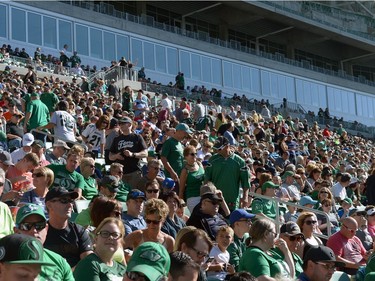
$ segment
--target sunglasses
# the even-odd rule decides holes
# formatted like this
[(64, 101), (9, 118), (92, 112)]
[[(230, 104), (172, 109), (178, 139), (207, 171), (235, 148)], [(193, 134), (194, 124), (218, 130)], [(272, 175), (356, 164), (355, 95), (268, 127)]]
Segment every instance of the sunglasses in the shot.
[(358, 230), (356, 229), (354, 229), (350, 228), (344, 224), (341, 225), (346, 228), (349, 232), (354, 233)]
[(111, 237), (112, 239), (117, 240), (122, 237), (122, 234), (117, 232), (101, 231), (100, 231), (96, 234), (102, 237), (103, 238), (107, 238)]
[(62, 204), (71, 204), (76, 200), (74, 200), (70, 198), (58, 198), (60, 199), (51, 200), (51, 202), (60, 202)]
[(197, 153), (191, 153), (188, 155), (193, 156), (197, 156)]
[(160, 223), (162, 221), (160, 220), (155, 220), (145, 219), (146, 224), (155, 224), (156, 225)]
[(289, 239), (291, 242), (295, 241), (297, 241), (295, 240), (300, 241), (304, 239), (300, 236), (290, 236)]
[(33, 228), (38, 231), (39, 231), (43, 230), (46, 226), (46, 221), (41, 221), (43, 222), (27, 223), (20, 223), (18, 226), (19, 229), (23, 231), (29, 231)]
[(32, 176), (34, 178), (38, 177), (42, 177), (45, 175), (42, 173), (33, 173)]
[(219, 201), (215, 201), (207, 200), (207, 202), (211, 203), (213, 205), (218, 205), (221, 203)]
[(315, 221), (306, 221), (304, 222), (308, 225), (316, 224), (318, 222), (314, 220)]
[(151, 190), (146, 190), (146, 192), (150, 194), (153, 193), (158, 193), (159, 191), (159, 189), (149, 189)]

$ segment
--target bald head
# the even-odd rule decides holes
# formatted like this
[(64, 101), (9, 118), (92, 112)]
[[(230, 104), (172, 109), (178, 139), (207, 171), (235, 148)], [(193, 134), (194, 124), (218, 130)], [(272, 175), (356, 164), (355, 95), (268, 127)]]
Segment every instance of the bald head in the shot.
[(349, 239), (354, 237), (358, 228), (358, 226), (357, 222), (354, 218), (350, 217), (349, 217), (342, 220), (342, 224), (340, 232), (346, 237)]

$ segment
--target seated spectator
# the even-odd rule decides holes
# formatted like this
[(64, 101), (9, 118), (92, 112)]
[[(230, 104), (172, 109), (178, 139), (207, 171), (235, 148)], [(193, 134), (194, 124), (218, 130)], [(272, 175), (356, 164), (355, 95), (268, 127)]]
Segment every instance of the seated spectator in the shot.
[(119, 163), (112, 163), (109, 171), (110, 175), (116, 177), (118, 181), (117, 193), (116, 194), (116, 199), (122, 202), (126, 202), (126, 199), (128, 194), (131, 189), (131, 187), (126, 183), (122, 180), (123, 170), (123, 165)]
[[(319, 228), (324, 235), (328, 235), (328, 224), (330, 225), (331, 233), (329, 234), (333, 234), (339, 230), (339, 223), (337, 214), (332, 212), (332, 204), (331, 200), (327, 199), (322, 200), (322, 205), (321, 209), (327, 214), (323, 215), (317, 214), (317, 216)], [(327, 222), (327, 215), (329, 220)]]
[(290, 199), (294, 201), (299, 201), (301, 198), (301, 194), (299, 189), (295, 184), (295, 173), (292, 171), (286, 171), (282, 177), (283, 182), (281, 186), (282, 189), (286, 190), (288, 194)]
[(146, 228), (146, 223), (142, 215), (145, 200), (146, 200), (145, 194), (141, 191), (136, 189), (132, 189), (128, 194), (126, 202), (127, 210), (122, 216), (122, 220), (124, 221), (125, 229), (125, 234), (126, 236), (134, 231)]
[(307, 251), (312, 247), (316, 247), (322, 245), (323, 245), (323, 243), (320, 239), (320, 238), (315, 235), (316, 233), (320, 233), (318, 226), (318, 222), (315, 214), (310, 212), (302, 212), (299, 216), (296, 223), (300, 228), (305, 238), (300, 249), (299, 248), (299, 253), (298, 253), (300, 257), (304, 257)]
[(22, 142), (24, 134), (23, 131), (23, 127), (19, 124), (22, 119), (22, 115), (18, 113), (16, 113), (11, 116), (9, 121), (7, 123), (6, 130), (6, 134), (8, 141), (8, 146), (10, 151), (12, 152), (22, 147)]
[(359, 267), (366, 264), (369, 254), (363, 246), (362, 242), (359, 238), (355, 236), (356, 232), (358, 229), (358, 225), (355, 219), (349, 217), (342, 220), (341, 230), (331, 236), (330, 236), (327, 242), (327, 246), (331, 248), (336, 256), (337, 260), (346, 264), (342, 266), (341, 265), (340, 270), (352, 275), (356, 274)]
[(60, 164), (65, 165), (66, 163), (66, 159), (63, 157), (66, 152), (70, 149), (64, 141), (60, 140), (55, 140), (52, 147), (52, 151), (47, 151), (45, 155), (47, 161), (48, 161), (52, 164)]
[(39, 166), (46, 166), (50, 164), (50, 162), (46, 160), (45, 155), (45, 151), (46, 151), (45, 147), (45, 143), (40, 140), (36, 140), (32, 143), (31, 148), (32, 146), (32, 152), (36, 154), (39, 158)]
[(199, 229), (203, 229), (208, 235), (212, 240), (215, 240), (217, 233), (218, 229), (222, 226), (228, 225), (227, 224), (223, 216), (218, 213), (220, 203), (224, 200), (216, 194), (211, 192), (209, 192), (202, 195), (201, 198), (200, 205), (197, 205), (186, 224), (189, 226), (194, 226)]
[(175, 281), (192, 280), (197, 280), (200, 270), (200, 268), (198, 264), (194, 262), (190, 256), (180, 251), (176, 251), (170, 254), (171, 264), (169, 275), (170, 279)]
[[(262, 198), (255, 198), (253, 199), (251, 207), (252, 207), (252, 211), (254, 214), (258, 214), (269, 218), (274, 219), (276, 218), (276, 208), (275, 206), (276, 202), (274, 201)], [(274, 184), (272, 181), (267, 181), (262, 185), (261, 189), (262, 195), (273, 197), (276, 195), (277, 189), (279, 189), (279, 185)]]
[(119, 263), (114, 260), (115, 253), (120, 249), (122, 249), (122, 238), (124, 237), (125, 233), (123, 224), (121, 220), (116, 218), (105, 218), (94, 231), (94, 239), (95, 247), (94, 252), (79, 261), (74, 271), (74, 277), (76, 281), (93, 280), (113, 280), (122, 278), (125, 273), (126, 269), (124, 265)]
[[(14, 232), (20, 234), (27, 235), (33, 237), (38, 239), (43, 245), (46, 239), (48, 228), (47, 220), (44, 209), (40, 206), (33, 204), (26, 204), (18, 210), (15, 223)], [(39, 280), (48, 280), (52, 276), (59, 280), (70, 281), (74, 281), (72, 271), (68, 263), (63, 257), (56, 253), (47, 249), (43, 249), (43, 261), (52, 265), (45, 267), (43, 266), (41, 271), (39, 275)]]
[(114, 176), (108, 176), (108, 175), (103, 177), (98, 186), (99, 186), (99, 195), (103, 195), (108, 197), (109, 198), (115, 198), (117, 194), (118, 190), (118, 178)]
[(152, 159), (148, 161), (147, 166), (147, 170), (142, 176), (135, 186), (135, 188), (140, 190), (144, 192), (145, 190), (146, 183), (155, 180), (159, 181), (160, 186), (165, 178), (165, 177), (163, 173), (161, 173), (162, 166), (159, 160), (155, 159)]
[(12, 161), (12, 162), (16, 164), (18, 162), (27, 154), (31, 152), (32, 149), (31, 146), (34, 141), (34, 137), (32, 134), (28, 133), (27, 133), (23, 135), (22, 142), (22, 147), (15, 150), (11, 153)]
[(358, 231), (357, 229), (356, 235), (361, 241), (366, 250), (369, 251), (373, 249), (373, 239), (370, 234), (367, 228), (367, 224), (368, 224), (366, 217), (366, 212), (364, 207), (358, 207), (350, 210), (349, 215), (349, 216), (353, 218), (357, 221), (358, 227)]
[[(177, 214), (177, 210), (179, 206), (180, 208), (180, 200), (177, 194), (173, 191), (168, 191), (170, 192), (164, 193), (162, 194), (161, 199), (167, 204), (169, 211), (161, 230), (165, 233), (173, 237), (175, 239), (179, 230), (186, 226), (186, 224)], [(146, 191), (148, 190), (147, 188)]]
[(98, 190), (97, 183), (94, 177), (93, 176), (95, 173), (95, 161), (93, 158), (89, 157), (84, 157), (86, 158), (82, 158), (80, 165), (80, 172), (84, 179), (84, 186), (82, 190), (82, 197), (86, 199), (87, 200), (91, 200), (94, 196), (98, 194)]
[[(285, 241), (277, 236), (275, 224), (268, 219), (260, 219), (255, 221), (251, 228), (249, 233), (252, 239), (252, 242), (243, 255), (240, 261), (239, 270), (244, 270), (249, 272), (260, 281), (271, 280), (276, 277), (294, 278), (295, 270), (294, 261)], [(278, 255), (276, 255), (269, 251), (274, 246), (278, 247), (283, 254), (283, 259)], [(285, 262), (288, 268), (284, 267), (281, 263)]]
[(70, 192), (62, 187), (54, 187), (47, 194), (45, 200), (46, 207), (49, 215), (48, 228), (48, 232), (44, 246), (48, 249), (57, 253), (64, 257), (73, 269), (80, 260), (92, 253), (92, 244), (87, 231), (82, 227), (68, 220), (72, 214), (74, 200), (78, 198), (79, 194), (74, 191)]
[(144, 215), (147, 226), (147, 228), (141, 230), (137, 230), (126, 236), (124, 240), (125, 247), (129, 247), (133, 249), (137, 248), (138, 246), (147, 241), (160, 243), (162, 245), (166, 248), (168, 252), (173, 252), (174, 241), (173, 237), (161, 231), (161, 228), (165, 220), (168, 213), (168, 207), (165, 202), (159, 199), (151, 199), (146, 202), (145, 207), (145, 213)]

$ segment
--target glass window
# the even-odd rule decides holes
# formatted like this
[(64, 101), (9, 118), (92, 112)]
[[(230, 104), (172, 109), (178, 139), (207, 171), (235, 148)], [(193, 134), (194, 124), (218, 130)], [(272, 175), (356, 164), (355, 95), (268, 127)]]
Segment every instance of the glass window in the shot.
[(278, 75), (274, 73), (270, 72), (269, 74), (270, 80), (270, 92), (271, 96), (276, 97), (278, 97), (279, 88), (278, 79), (279, 75)]
[(357, 102), (357, 112), (358, 116), (363, 116), (362, 106), (362, 102), (363, 96), (361, 95), (357, 95), (357, 100), (356, 98)]
[(38, 45), (42, 45), (42, 30), (41, 15), (38, 15), (34, 13), (30, 13), (29, 11), (28, 16), (28, 20), (27, 18), (28, 23), (27, 28), (28, 26), (28, 42), (34, 44)]
[(263, 96), (271, 96), (270, 80), (270, 76), (269, 72), (265, 71), (262, 70), (261, 73), (262, 93)]
[(347, 99), (348, 100), (347, 107), (347, 111), (345, 110), (342, 112), (346, 113), (344, 112), (348, 112), (353, 115), (357, 114), (356, 113), (355, 106), (355, 94), (352, 92), (348, 91), (347, 94), (348, 94)]
[(221, 61), (218, 59), (211, 59), (212, 75), (212, 82), (219, 85), (223, 85), (222, 76), (222, 68)]
[(254, 93), (261, 94), (261, 85), (260, 70), (258, 69), (252, 68), (250, 69), (251, 81), (251, 92)]
[(192, 78), (198, 80), (202, 80), (201, 75), (201, 59), (199, 55), (195, 54), (191, 54), (192, 70)]
[(62, 49), (65, 44), (69, 46), (70, 48), (74, 49), (72, 43), (72, 23), (70, 22), (60, 20), (58, 21), (59, 33), (59, 48)]
[(84, 55), (89, 56), (89, 48), (88, 41), (89, 43), (88, 32), (88, 27), (76, 24), (76, 35), (75, 33), (76, 38), (75, 43), (76, 41), (76, 49), (78, 53)]
[(226, 61), (224, 61), (223, 64), (223, 74), (224, 86), (227, 87), (233, 87), (232, 69), (232, 64)]
[[(154, 44), (149, 42), (144, 42), (144, 59), (145, 57), (144, 66), (147, 68), (145, 69), (155, 70), (155, 59)], [(140, 64), (139, 66), (141, 66)]]
[(167, 72), (166, 67), (166, 48), (162, 46), (158, 45), (155, 45), (155, 51), (156, 65), (155, 70), (165, 73)]
[(109, 60), (111, 61), (116, 60), (116, 56), (115, 39), (115, 34), (106, 32), (103, 32), (104, 42), (104, 58), (105, 60)]
[[(295, 91), (294, 83), (295, 79), (292, 77), (285, 77), (286, 79), (286, 96), (287, 100), (292, 102), (296, 102), (296, 98)], [(282, 99), (285, 96), (281, 96)]]
[(56, 19), (49, 17), (43, 17), (43, 21), (44, 41), (44, 46), (51, 48), (57, 49), (57, 32)]
[(6, 38), (7, 36), (7, 15), (6, 6), (0, 5), (0, 37)]
[(232, 66), (233, 80), (233, 87), (237, 89), (242, 89), (242, 83), (241, 70), (241, 66), (237, 64), (233, 64)]
[(298, 79), (296, 79), (296, 91), (297, 93), (296, 98), (296, 102), (298, 103), (302, 103), (302, 104), (304, 103), (304, 99), (303, 96), (304, 98), (303, 91), (302, 80)]
[(103, 57), (103, 48), (102, 35), (102, 31), (97, 29), (90, 28), (90, 54), (92, 57), (102, 59)]
[(286, 77), (282, 75), (277, 75), (277, 85), (278, 83), (277, 97), (282, 98), (287, 98), (287, 90), (286, 81)]
[(250, 91), (250, 87), (251, 83), (250, 78), (250, 68), (242, 66), (242, 89), (248, 91)]
[(373, 118), (374, 116), (374, 98), (370, 97), (368, 97), (368, 107), (369, 113), (368, 117)]
[(11, 21), (12, 27), (12, 39), (21, 41), (26, 42), (26, 12), (15, 8), (12, 8), (12, 17)]
[(206, 82), (211, 83), (212, 82), (211, 73), (211, 59), (207, 57), (203, 56), (201, 56), (202, 64), (202, 80)]
[(367, 97), (363, 96), (362, 99), (362, 105), (361, 103), (362, 109), (362, 115), (363, 117), (367, 117), (369, 116), (368, 105)]
[(129, 39), (127, 36), (123, 36), (117, 35), (117, 60), (120, 60), (122, 56), (123, 58), (124, 56), (127, 61), (129, 58)]
[(326, 91), (326, 86), (319, 84), (318, 87), (318, 95), (319, 103), (320, 107), (325, 108), (327, 108)]
[(180, 54), (180, 64), (181, 72), (184, 73), (185, 80), (187, 78), (191, 78), (191, 74), (190, 59), (190, 53), (183, 51), (181, 51)]
[(144, 65), (143, 56), (143, 50), (142, 41), (132, 38), (131, 41), (132, 46), (131, 53), (131, 60), (133, 63), (133, 64), (137, 62), (137, 65), (142, 66)]
[(173, 75), (177, 75), (178, 71), (178, 62), (177, 49), (171, 48), (167, 48), (167, 55), (168, 69), (168, 73)]

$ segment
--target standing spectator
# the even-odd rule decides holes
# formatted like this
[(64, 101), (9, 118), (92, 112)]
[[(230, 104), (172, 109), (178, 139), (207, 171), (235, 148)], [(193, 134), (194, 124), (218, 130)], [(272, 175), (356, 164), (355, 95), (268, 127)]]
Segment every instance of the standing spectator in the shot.
[(127, 183), (133, 188), (136, 186), (141, 177), (141, 172), (138, 166), (140, 159), (147, 157), (148, 154), (147, 147), (141, 135), (136, 134), (132, 133), (132, 120), (128, 117), (119, 120), (119, 123), (122, 134), (114, 139), (110, 151), (109, 158), (111, 161), (115, 161), (123, 165), (124, 165), (123, 172), (124, 172), (123, 179), (124, 182)]
[(205, 115), (205, 108), (203, 104), (201, 103), (201, 99), (197, 99), (197, 103), (194, 108), (193, 110), (194, 114), (194, 121), (196, 122)]
[(229, 144), (229, 141), (224, 137), (220, 137), (215, 141), (214, 147), (218, 152), (209, 159), (209, 164), (205, 171), (205, 182), (212, 181), (217, 188), (223, 192), (223, 196), (228, 205), (229, 209), (233, 210), (239, 207), (240, 199), (240, 186), (243, 190), (243, 194), (241, 200), (241, 207), (247, 207), (248, 199), (248, 192), (250, 185), (250, 179), (249, 181), (250, 173), (244, 160), (233, 152)]
[(83, 140), (86, 144), (88, 147), (89, 151), (95, 152), (97, 156), (99, 152), (103, 155), (104, 158), (104, 148), (106, 139), (105, 136), (105, 131), (108, 126), (110, 121), (108, 116), (106, 115), (102, 115), (95, 124), (89, 124), (86, 128), (82, 133), (81, 135)]
[(23, 79), (23, 82), (26, 83), (31, 82), (29, 83), (35, 84), (35, 83), (37, 80), (37, 76), (35, 72), (34, 73), (34, 69), (33, 66), (29, 65), (27, 68), (28, 70)]
[(138, 79), (140, 82), (144, 82), (146, 80), (145, 67), (142, 67), (138, 72)]
[(81, 91), (84, 92), (88, 92), (89, 90), (89, 83), (87, 81), (87, 77), (85, 76), (81, 76), (81, 80), (82, 82), (80, 86)]
[(44, 244), (46, 248), (59, 254), (64, 257), (73, 269), (80, 260), (92, 253), (92, 244), (87, 231), (82, 227), (74, 223), (69, 221), (73, 210), (73, 201), (78, 198), (79, 194), (75, 191), (69, 192), (65, 189), (61, 187), (53, 188), (47, 193), (45, 200), (49, 216), (48, 227), (48, 231), (45, 243)]
[(116, 81), (113, 79), (111, 79), (110, 84), (107, 89), (108, 95), (113, 97), (115, 101), (119, 101), (120, 99), (120, 90), (118, 86), (116, 85)]
[(129, 112), (132, 108), (133, 100), (133, 91), (131, 87), (129, 86), (127, 86), (123, 89), (122, 94), (122, 110)]
[(137, 95), (134, 101), (132, 109), (134, 110), (134, 113), (135, 117), (139, 117), (138, 116), (141, 112), (146, 113), (149, 109), (149, 103), (148, 98), (144, 95), (143, 94), (143, 90), (139, 89), (141, 90), (138, 90)]
[(71, 56), (69, 60), (71, 63), (71, 67), (74, 68), (78, 65), (82, 64), (81, 63), (81, 60), (79, 56), (77, 55), (77, 51), (75, 51), (73, 52), (73, 56)]
[[(40, 100), (46, 105), (51, 115), (52, 115), (53, 112), (55, 112), (56, 105), (58, 104), (59, 100), (57, 96), (54, 92), (53, 93), (48, 85), (45, 85), (43, 88), (43, 92), (40, 96)], [(64, 109), (60, 109), (58, 110), (62, 110)], [(65, 110), (67, 110), (66, 108)]]

